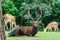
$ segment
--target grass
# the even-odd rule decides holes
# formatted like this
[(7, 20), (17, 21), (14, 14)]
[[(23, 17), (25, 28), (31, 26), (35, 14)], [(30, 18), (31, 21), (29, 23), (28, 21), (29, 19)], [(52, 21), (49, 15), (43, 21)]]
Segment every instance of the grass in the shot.
[(60, 32), (39, 32), (33, 37), (22, 36), (16, 37), (8, 37), (8, 32), (6, 32), (6, 37), (7, 35), (6, 40), (60, 40)]

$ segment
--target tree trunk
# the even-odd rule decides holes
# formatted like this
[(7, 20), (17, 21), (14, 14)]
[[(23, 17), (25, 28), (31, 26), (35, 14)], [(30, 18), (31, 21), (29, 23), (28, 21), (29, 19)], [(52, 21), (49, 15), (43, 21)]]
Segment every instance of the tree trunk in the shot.
[(6, 40), (5, 32), (4, 31), (4, 26), (3, 21), (2, 18), (3, 20), (2, 15), (2, 11), (1, 0), (0, 1), (0, 40)]

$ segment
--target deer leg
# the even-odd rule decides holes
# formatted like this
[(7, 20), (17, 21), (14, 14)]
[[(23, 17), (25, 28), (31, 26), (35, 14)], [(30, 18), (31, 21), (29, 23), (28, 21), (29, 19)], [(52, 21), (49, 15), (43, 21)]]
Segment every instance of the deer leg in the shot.
[(8, 29), (7, 23), (9, 23), (5, 21), (5, 27), (7, 31)]
[(54, 28), (54, 29), (56, 33), (56, 28)]
[(49, 31), (52, 31), (52, 28), (49, 28)]
[(11, 30), (13, 27), (13, 22), (11, 26), (12, 27)]
[(10, 21), (10, 31), (11, 29), (12, 23)]
[(56, 27), (54, 28), (55, 32), (58, 31), (58, 28)]
[(56, 28), (54, 26), (54, 30), (56, 33)]
[(31, 32), (29, 31), (27, 31), (26, 35), (28, 36), (32, 36)]
[(6, 28), (8, 31), (8, 27), (6, 23)]
[(57, 27), (57, 31), (58, 33), (58, 29)]
[(50, 30), (52, 33), (52, 28)]
[(58, 33), (58, 26), (56, 26), (56, 30)]
[(4, 25), (4, 29), (5, 31), (5, 27)]

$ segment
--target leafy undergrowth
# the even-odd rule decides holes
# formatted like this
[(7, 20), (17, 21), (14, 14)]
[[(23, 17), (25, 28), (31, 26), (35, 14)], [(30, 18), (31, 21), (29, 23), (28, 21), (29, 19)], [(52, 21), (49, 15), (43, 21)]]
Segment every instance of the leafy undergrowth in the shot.
[(7, 35), (6, 40), (60, 40), (60, 32), (39, 32), (33, 37), (22, 36), (16, 37), (8, 37), (8, 32), (6, 30), (6, 37)]

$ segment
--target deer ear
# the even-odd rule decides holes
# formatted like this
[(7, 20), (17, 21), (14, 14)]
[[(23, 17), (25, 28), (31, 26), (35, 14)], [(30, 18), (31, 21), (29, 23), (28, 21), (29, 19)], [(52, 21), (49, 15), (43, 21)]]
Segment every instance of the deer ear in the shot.
[(30, 21), (30, 23), (33, 23), (33, 21)]
[(42, 23), (42, 21), (39, 21), (39, 23)]

